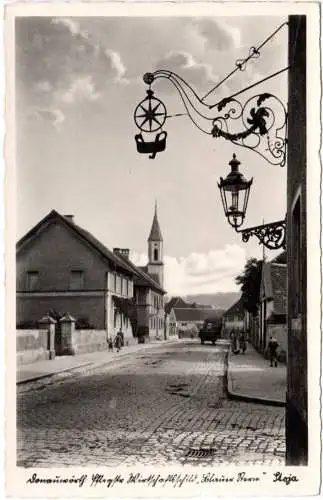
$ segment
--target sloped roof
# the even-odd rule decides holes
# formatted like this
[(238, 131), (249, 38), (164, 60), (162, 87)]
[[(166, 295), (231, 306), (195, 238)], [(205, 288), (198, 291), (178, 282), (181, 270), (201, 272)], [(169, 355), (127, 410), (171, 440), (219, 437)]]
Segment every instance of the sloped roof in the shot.
[(152, 225), (148, 241), (163, 241), (163, 240), (159, 224), (157, 214), (157, 206), (155, 206), (155, 211)]
[(281, 315), (287, 313), (287, 266), (282, 264), (271, 264), (271, 276), (273, 297), (274, 307), (274, 313)]
[(263, 271), (263, 298), (269, 300), (273, 300), (273, 313), (279, 315), (286, 314), (287, 308), (287, 266), (284, 264), (279, 264), (275, 262), (270, 262), (264, 264)]
[(160, 279), (158, 274), (154, 273), (147, 273), (156, 283), (160, 285)]
[(176, 307), (179, 308), (188, 308), (190, 307), (181, 297), (175, 296), (177, 297), (172, 297), (169, 302), (165, 305), (165, 311), (168, 315), (170, 313), (172, 309)]
[(136, 276), (134, 277), (134, 281), (135, 285), (139, 286), (143, 286), (151, 288), (160, 293), (165, 294), (166, 292), (161, 286), (158, 281), (155, 281), (152, 276), (145, 272), (146, 267), (144, 266), (138, 266), (140, 267), (135, 266), (132, 262), (125, 257), (121, 255), (119, 256), (122, 260), (126, 261), (127, 265), (128, 265), (136, 271)]
[(276, 263), (285, 264), (287, 263), (287, 253), (285, 249), (283, 252), (278, 255), (273, 259), (271, 261), (272, 263)]
[(207, 319), (215, 318), (219, 318), (223, 315), (223, 311), (219, 311), (212, 309), (208, 309), (202, 308), (202, 309), (194, 307), (195, 308), (182, 308), (174, 307), (173, 310), (177, 321), (186, 322), (204, 321)]
[(96, 238), (90, 233), (81, 227), (74, 223), (71, 219), (60, 214), (55, 210), (53, 210), (30, 230), (17, 242), (16, 247), (17, 254), (34, 238), (44, 229), (57, 220), (61, 222), (82, 240), (86, 242), (104, 258), (109, 261), (110, 265), (112, 262), (116, 268), (132, 275), (136, 275), (137, 271), (129, 266), (123, 259), (116, 255), (106, 247)]
[(230, 308), (225, 311), (224, 316), (225, 317), (233, 315), (243, 315), (244, 313), (244, 309), (242, 299), (242, 297), (240, 297), (239, 300), (234, 303)]

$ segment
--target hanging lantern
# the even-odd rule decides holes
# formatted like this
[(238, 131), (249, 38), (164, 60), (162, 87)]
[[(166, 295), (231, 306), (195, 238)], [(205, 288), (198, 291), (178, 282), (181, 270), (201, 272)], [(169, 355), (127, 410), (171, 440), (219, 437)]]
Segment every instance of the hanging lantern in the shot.
[(231, 171), (224, 180), (221, 176), (219, 186), (224, 211), (230, 225), (236, 229), (240, 227), (244, 220), (248, 202), (250, 187), (254, 179), (247, 181), (243, 175), (239, 170), (240, 161), (238, 161), (234, 153), (233, 157), (229, 164), (231, 167)]

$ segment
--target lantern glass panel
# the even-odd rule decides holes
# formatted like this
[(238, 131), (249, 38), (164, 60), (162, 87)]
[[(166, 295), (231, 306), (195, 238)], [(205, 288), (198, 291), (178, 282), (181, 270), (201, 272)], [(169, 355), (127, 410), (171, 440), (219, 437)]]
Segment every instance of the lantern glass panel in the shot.
[(240, 163), (236, 158), (234, 154), (230, 163), (231, 171), (225, 179), (221, 178), (218, 186), (220, 189), (224, 211), (229, 223), (236, 229), (242, 225), (246, 211), (252, 179), (248, 182), (240, 172), (238, 167)]

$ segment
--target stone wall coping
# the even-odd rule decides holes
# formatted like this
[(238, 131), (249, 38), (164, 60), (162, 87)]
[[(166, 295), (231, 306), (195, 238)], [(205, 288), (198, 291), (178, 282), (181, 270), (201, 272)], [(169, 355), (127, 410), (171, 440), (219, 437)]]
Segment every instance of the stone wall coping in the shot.
[(56, 320), (49, 315), (47, 314), (46, 314), (37, 322), (40, 324), (56, 324), (57, 322)]
[(68, 313), (67, 313), (59, 320), (61, 323), (64, 322), (69, 323), (76, 322), (76, 319), (73, 317)]

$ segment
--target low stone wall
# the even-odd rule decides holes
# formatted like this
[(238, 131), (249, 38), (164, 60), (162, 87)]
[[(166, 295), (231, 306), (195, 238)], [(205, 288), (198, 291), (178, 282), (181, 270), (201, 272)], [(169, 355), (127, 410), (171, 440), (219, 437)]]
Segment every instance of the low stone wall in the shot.
[(81, 354), (93, 352), (98, 351), (102, 351), (107, 349), (107, 335), (105, 330), (93, 330), (87, 329), (85, 330), (74, 330), (72, 333), (72, 344), (73, 354)]
[(28, 364), (36, 361), (45, 360), (50, 358), (49, 343), (49, 332), (46, 330), (40, 330), (16, 330), (16, 349), (17, 365)]

